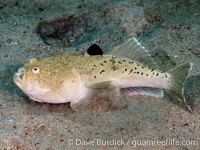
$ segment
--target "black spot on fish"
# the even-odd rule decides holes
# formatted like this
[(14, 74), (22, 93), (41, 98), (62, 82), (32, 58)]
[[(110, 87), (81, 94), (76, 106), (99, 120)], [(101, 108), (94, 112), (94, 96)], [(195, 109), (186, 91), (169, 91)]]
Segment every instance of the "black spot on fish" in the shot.
[(106, 71), (104, 70), (103, 70), (99, 73), (101, 74)]
[(125, 71), (121, 72), (124, 73), (124, 72)]
[(125, 67), (125, 71), (127, 71), (127, 69)]
[(142, 69), (144, 68), (143, 66)]
[(110, 62), (112, 61), (111, 59)]
[(140, 74), (143, 75), (143, 72)]
[(160, 74), (158, 73), (155, 75), (158, 76)]
[(94, 67), (96, 66), (95, 64)]
[(103, 66), (102, 62), (101, 64), (100, 62), (101, 66)]
[(137, 66), (139, 66), (139, 64), (137, 62)]
[(155, 74), (153, 71), (153, 76)]
[(126, 62), (126, 60), (122, 60), (125, 62)]
[(136, 73), (139, 74), (139, 72)]
[(133, 69), (132, 70), (131, 68), (130, 73), (132, 73)]
[(118, 61), (119, 64), (122, 64), (122, 62)]
[(151, 72), (155, 70), (153, 69), (151, 69)]
[(148, 74), (145, 75), (148, 76)]
[(95, 79), (98, 79), (96, 78), (98, 77), (94, 76)]
[(165, 74), (166, 79), (167, 77), (167, 75)]
[(135, 71), (137, 69), (135, 66)]
[(102, 49), (96, 44), (91, 45), (87, 50), (87, 53), (90, 55), (102, 55), (103, 53)]
[(106, 63), (106, 61), (103, 62)]

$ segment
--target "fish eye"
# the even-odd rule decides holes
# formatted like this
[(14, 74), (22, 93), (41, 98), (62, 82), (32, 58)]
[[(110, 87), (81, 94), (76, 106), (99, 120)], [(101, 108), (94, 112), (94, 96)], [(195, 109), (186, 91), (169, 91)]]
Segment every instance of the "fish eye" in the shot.
[(39, 67), (34, 67), (33, 69), (32, 67), (32, 72), (35, 73), (39, 73), (40, 70)]

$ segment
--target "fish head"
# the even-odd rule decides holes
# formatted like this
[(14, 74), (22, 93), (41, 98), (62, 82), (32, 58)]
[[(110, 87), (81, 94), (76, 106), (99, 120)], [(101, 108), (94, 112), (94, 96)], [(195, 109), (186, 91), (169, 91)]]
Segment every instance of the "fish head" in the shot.
[(13, 79), (16, 85), (25, 93), (32, 99), (39, 101), (42, 101), (39, 97), (50, 91), (51, 88), (50, 87), (47, 82), (44, 83), (45, 79), (46, 81), (44, 74), (45, 72), (41, 70), (43, 70), (45, 69), (40, 67), (42, 67), (37, 59), (33, 58), (35, 59), (32, 59), (21, 68), (18, 69), (18, 72), (15, 73), (13, 77)]

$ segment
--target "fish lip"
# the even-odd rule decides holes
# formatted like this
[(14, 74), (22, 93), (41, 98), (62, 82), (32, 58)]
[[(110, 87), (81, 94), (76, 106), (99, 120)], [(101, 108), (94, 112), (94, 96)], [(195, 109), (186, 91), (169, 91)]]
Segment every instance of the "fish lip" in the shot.
[(17, 73), (16, 71), (13, 77), (14, 82), (20, 87), (22, 86), (22, 84), (24, 76), (25, 71), (24, 68), (19, 68)]
[(22, 81), (19, 77), (19, 75), (20, 74), (16, 73), (13, 75), (13, 79), (15, 83), (18, 87), (22, 88)]
[(18, 71), (19, 72), (17, 72), (13, 75), (13, 79), (16, 85), (20, 88), (26, 93), (31, 94), (34, 92), (33, 83), (32, 85), (31, 81), (28, 81), (28, 83), (26, 82), (24, 78), (25, 78), (25, 69), (23, 68), (19, 68)]
[(17, 70), (19, 71), (14, 74), (14, 78), (20, 80), (22, 82), (23, 81), (24, 73), (25, 73), (24, 68), (20, 68)]
[(22, 81), (24, 76), (25, 71), (24, 68), (19, 68), (17, 74)]

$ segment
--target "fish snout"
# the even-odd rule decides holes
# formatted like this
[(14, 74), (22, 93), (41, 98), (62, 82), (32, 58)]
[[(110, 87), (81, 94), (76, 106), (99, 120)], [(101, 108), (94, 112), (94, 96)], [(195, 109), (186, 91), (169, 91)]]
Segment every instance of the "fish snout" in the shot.
[(13, 79), (16, 85), (24, 91), (25, 93), (29, 92), (33, 92), (34, 90), (32, 83), (29, 81), (28, 82), (24, 80), (26, 79), (24, 79), (25, 72), (24, 68), (20, 68), (19, 67), (18, 72), (15, 73), (13, 77)]
[(20, 79), (23, 80), (24, 74), (25, 73), (24, 68), (19, 68), (18, 71), (18, 73), (17, 73)]
[(21, 85), (23, 80), (24, 74), (25, 73), (24, 68), (21, 68), (17, 70), (19, 71), (15, 73), (13, 77), (14, 82), (19, 86)]

